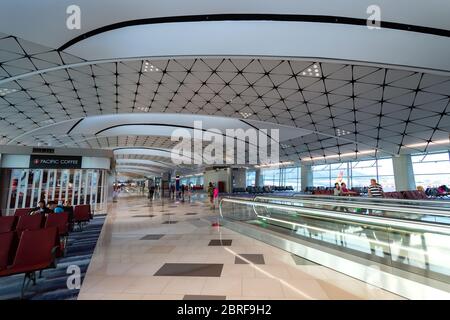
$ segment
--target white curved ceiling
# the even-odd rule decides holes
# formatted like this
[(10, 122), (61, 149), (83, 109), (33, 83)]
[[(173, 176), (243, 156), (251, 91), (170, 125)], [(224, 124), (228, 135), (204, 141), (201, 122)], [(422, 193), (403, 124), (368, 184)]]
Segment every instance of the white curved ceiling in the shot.
[[(240, 119), (252, 125), (287, 126), (282, 130), (289, 133), (282, 143), (281, 160), (338, 161), (342, 158), (367, 157), (447, 149), (450, 127), (450, 37), (426, 32), (402, 31), (392, 27), (372, 31), (362, 25), (341, 22), (342, 18), (367, 19), (366, 9), (373, 1), (330, 0), (228, 1), (197, 0), (193, 1), (130, 1), (108, 0), (103, 6), (97, 1), (78, 0), (82, 15), (82, 30), (65, 29), (66, 8), (72, 1), (6, 1), (2, 2), (0, 16), (0, 88), (10, 91), (0, 91), (0, 144), (45, 145), (117, 149), (116, 159), (152, 161), (166, 161), (169, 154), (154, 149), (171, 149), (173, 144), (161, 128), (143, 130), (130, 126), (98, 132), (108, 125), (136, 123), (136, 118), (159, 118), (172, 124), (206, 116), (223, 117), (220, 124), (225, 128)], [(435, 28), (448, 35), (450, 3), (446, 0), (422, 1), (414, 0), (382, 1), (377, 3), (381, 8), (382, 22), (410, 25), (417, 29)], [(339, 23), (262, 20), (179, 22), (130, 26), (96, 34), (59, 51), (55, 49), (83, 34), (112, 24), (131, 20), (211, 14), (266, 14), (339, 17)], [(157, 70), (153, 72), (144, 69), (147, 62)], [(113, 61), (90, 61), (90, 59), (118, 59)], [(319, 71), (317, 76), (308, 72), (311, 68)], [(204, 118), (212, 126), (213, 118)]]
[(135, 164), (142, 165), (159, 167), (166, 168), (172, 168), (172, 166), (171, 166), (166, 163), (156, 161), (140, 159), (116, 159), (116, 164), (119, 165), (129, 164), (133, 165)]
[(144, 176), (149, 177), (160, 176), (160, 174), (159, 173), (155, 173), (144, 169), (140, 170), (142, 169), (124, 168), (122, 168), (115, 171), (120, 175), (124, 173), (130, 173), (135, 174), (139, 176)]
[[(265, 135), (269, 140), (271, 130), (276, 129), (279, 133), (278, 141), (283, 141), (300, 137), (312, 133), (310, 130), (249, 119), (244, 121), (234, 118), (201, 115), (185, 114), (157, 113), (122, 113), (97, 116), (91, 116), (72, 120), (65, 120), (60, 123), (49, 124), (41, 128), (29, 131), (17, 137), (9, 142), (9, 145), (17, 141), (32, 143), (35, 138), (45, 139), (45, 137), (54, 136), (69, 138), (78, 143), (89, 140), (105, 137), (130, 136), (151, 136), (172, 137), (176, 138), (176, 130), (193, 138), (202, 136), (205, 131), (210, 131), (219, 130), (224, 137), (228, 137), (227, 130), (236, 130), (241, 129), (245, 131), (249, 129), (257, 128), (261, 130), (261, 134)], [(236, 139), (243, 140), (241, 137), (237, 136)]]
[(221, 21), (217, 22), (201, 22), (131, 26), (99, 34), (77, 43), (64, 51), (88, 60), (115, 59), (141, 57), (214, 57), (218, 56), (233, 57), (247, 56), (260, 57), (277, 57), (298, 58), (321, 61), (356, 62), (363, 64), (388, 66), (393, 65), (416, 68), (436, 72), (443, 71), (450, 72), (450, 38), (426, 34), (388, 29), (370, 30), (366, 26), (342, 25), (308, 22), (246, 21)]
[(127, 169), (136, 170), (142, 170), (147, 171), (150, 173), (158, 175), (165, 171), (160, 168), (153, 167), (149, 167), (144, 165), (133, 165), (129, 164), (131, 165), (116, 165), (115, 170), (119, 172), (120, 172)]
[[(124, 21), (139, 19), (193, 15), (224, 14), (249, 14), (253, 13), (266, 14), (326, 15), (331, 16), (366, 19), (369, 15), (365, 12), (369, 6), (374, 4), (373, 0), (320, 0), (272, 0), (268, 1), (252, 0), (230, 0), (226, 1), (214, 0), (151, 0), (131, 0), (127, 1), (117, 0), (79, 0), (75, 2), (68, 0), (51, 1), (47, 0), (34, 1), (30, 0), (3, 0), (0, 15), (0, 31), (55, 48), (59, 47), (66, 42), (82, 34), (101, 27)], [(401, 23), (450, 30), (450, 23), (447, 16), (450, 11), (450, 3), (445, 0), (432, 0), (428, 1), (414, 0), (378, 0), (376, 4), (382, 8), (382, 20)], [(65, 27), (66, 9), (71, 4), (77, 4), (81, 8), (82, 22), (81, 30), (70, 30)]]
[(113, 151), (115, 156), (125, 156), (127, 160), (130, 156), (137, 155), (149, 157), (158, 157), (163, 161), (174, 166), (172, 160), (178, 161), (186, 163), (193, 162), (202, 162), (202, 156), (196, 153), (192, 153), (192, 158), (176, 154), (172, 154), (172, 149), (158, 148), (149, 148), (143, 147), (139, 148), (127, 147), (122, 148), (118, 148)]

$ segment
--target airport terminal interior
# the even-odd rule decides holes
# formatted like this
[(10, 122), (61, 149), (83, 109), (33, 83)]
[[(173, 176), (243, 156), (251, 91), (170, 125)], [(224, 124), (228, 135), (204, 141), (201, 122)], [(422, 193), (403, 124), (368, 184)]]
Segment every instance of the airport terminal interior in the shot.
[(432, 1), (325, 1), (159, 0), (59, 1), (3, 0), (0, 12), (0, 300), (406, 300), (450, 299), (450, 1)]

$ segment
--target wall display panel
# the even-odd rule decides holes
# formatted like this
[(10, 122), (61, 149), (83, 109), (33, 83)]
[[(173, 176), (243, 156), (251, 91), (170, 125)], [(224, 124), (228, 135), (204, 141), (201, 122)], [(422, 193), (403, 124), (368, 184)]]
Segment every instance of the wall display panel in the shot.
[(88, 170), (68, 169), (59, 170), (55, 169), (6, 169), (10, 171), (10, 178), (7, 191), (8, 196), (6, 206), (6, 208), (2, 208), (6, 214), (14, 214), (15, 209), (20, 208), (25, 208), (36, 207), (40, 200), (47, 202), (53, 200), (62, 204), (66, 202), (70, 205), (85, 204), (90, 204), (94, 212), (105, 212), (107, 205), (106, 201), (107, 199), (106, 170), (102, 170), (92, 169)]

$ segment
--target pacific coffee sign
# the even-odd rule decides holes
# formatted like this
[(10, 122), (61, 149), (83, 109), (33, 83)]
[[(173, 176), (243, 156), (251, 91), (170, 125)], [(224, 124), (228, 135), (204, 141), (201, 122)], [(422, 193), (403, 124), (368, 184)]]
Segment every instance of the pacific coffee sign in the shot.
[(30, 155), (30, 163), (29, 167), (36, 169), (81, 169), (82, 156), (66, 156), (44, 155)]

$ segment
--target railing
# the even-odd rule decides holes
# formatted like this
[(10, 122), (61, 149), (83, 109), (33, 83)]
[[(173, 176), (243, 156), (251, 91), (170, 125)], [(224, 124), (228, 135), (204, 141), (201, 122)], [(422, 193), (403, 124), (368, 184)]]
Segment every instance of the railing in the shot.
[(392, 204), (396, 206), (403, 207), (421, 207), (425, 208), (434, 207), (437, 209), (442, 208), (450, 209), (450, 200), (426, 200), (404, 199), (384, 198), (362, 197), (341, 196), (325, 195), (313, 195), (307, 194), (293, 193), (288, 197), (295, 198), (305, 198), (338, 200), (342, 201), (355, 202), (368, 202), (375, 203)]
[(340, 199), (333, 200), (329, 199), (296, 198), (288, 197), (278, 197), (256, 196), (253, 201), (260, 202), (265, 202), (287, 204), (294, 206), (323, 209), (345, 212), (346, 213), (357, 214), (366, 213), (364, 214), (379, 215), (389, 218), (394, 218), (406, 220), (421, 221), (431, 221), (437, 223), (450, 225), (450, 209), (442, 208), (441, 209), (417, 207), (398, 207), (393, 203), (373, 203), (361, 201), (362, 202), (343, 201)]
[(232, 203), (251, 206), (256, 218), (267, 217), (265, 212), (258, 212), (257, 208), (264, 208), (277, 209), (282, 211), (295, 212), (300, 213), (304, 216), (311, 217), (324, 218), (335, 221), (343, 221), (361, 224), (367, 224), (380, 227), (385, 227), (394, 230), (394, 228), (401, 228), (396, 231), (406, 230), (416, 232), (430, 232), (448, 235), (450, 235), (450, 227), (440, 225), (428, 222), (409, 221), (405, 221), (401, 219), (389, 218), (376, 216), (358, 215), (354, 215), (338, 213), (328, 210), (298, 207), (290, 205), (259, 202), (256, 197), (254, 200), (247, 200), (235, 198), (222, 198), (219, 204), (219, 211), (221, 216), (225, 218), (223, 214), (223, 203)]
[[(292, 199), (280, 198), (256, 197), (252, 200), (236, 198), (224, 198), (220, 201), (219, 208), (221, 217), (227, 221), (242, 223), (262, 231), (267, 230), (274, 232), (282, 236), (304, 240), (343, 252), (404, 270), (450, 284), (450, 226), (428, 221), (407, 220), (390, 217), (384, 217), (362, 214), (345, 213), (329, 210), (287, 204)], [(327, 205), (332, 205), (332, 201), (327, 201)], [(275, 200), (286, 204), (279, 203), (274, 203)], [(333, 204), (338, 206), (343, 204)], [(388, 209), (393, 210), (393, 206)]]

